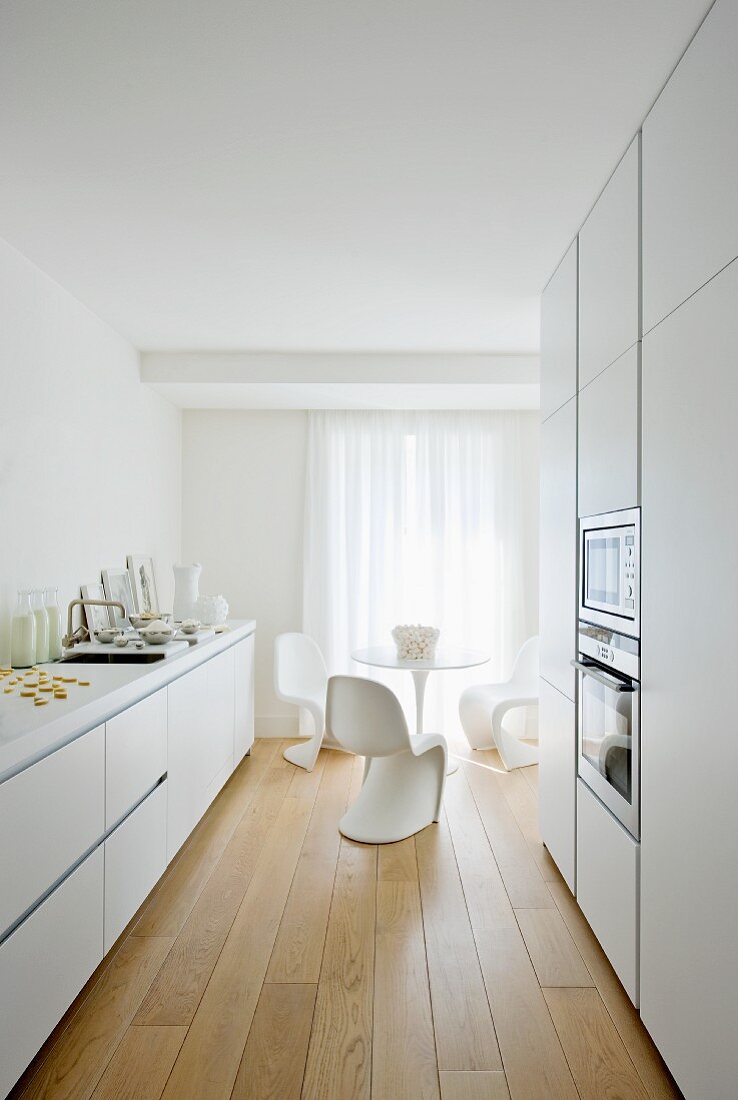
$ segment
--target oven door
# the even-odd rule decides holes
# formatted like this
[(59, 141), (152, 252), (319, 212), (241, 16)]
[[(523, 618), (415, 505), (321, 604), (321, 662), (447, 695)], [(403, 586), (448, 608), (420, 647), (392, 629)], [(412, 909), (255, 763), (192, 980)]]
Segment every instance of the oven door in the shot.
[(637, 680), (614, 675), (596, 663), (586, 658), (573, 663), (578, 671), (578, 774), (635, 839), (639, 839), (639, 779), (640, 775), (639, 736), (640, 686)]

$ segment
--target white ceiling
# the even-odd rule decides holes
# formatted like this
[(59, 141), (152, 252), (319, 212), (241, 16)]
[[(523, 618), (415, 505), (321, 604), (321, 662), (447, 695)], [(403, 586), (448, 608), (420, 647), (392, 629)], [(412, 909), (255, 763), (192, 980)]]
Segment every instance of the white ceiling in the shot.
[(709, 5), (707, 0), (246, 0), (4, 0), (0, 8), (0, 234), (139, 347), (153, 349), (374, 349), (534, 351), (538, 348), (538, 294)]

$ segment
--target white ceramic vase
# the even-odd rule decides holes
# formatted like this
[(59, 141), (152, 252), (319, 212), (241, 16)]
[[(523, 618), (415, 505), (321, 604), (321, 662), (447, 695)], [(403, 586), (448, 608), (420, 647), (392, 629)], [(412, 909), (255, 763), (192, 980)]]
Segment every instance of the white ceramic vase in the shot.
[(198, 562), (189, 565), (179, 564), (173, 566), (175, 581), (175, 589), (173, 611), (173, 618), (178, 623), (194, 616), (199, 593), (199, 579), (202, 567)]
[(224, 624), (227, 618), (229, 609), (228, 604), (222, 595), (213, 596), (203, 595), (198, 598), (195, 610), (195, 617), (205, 626), (219, 626)]

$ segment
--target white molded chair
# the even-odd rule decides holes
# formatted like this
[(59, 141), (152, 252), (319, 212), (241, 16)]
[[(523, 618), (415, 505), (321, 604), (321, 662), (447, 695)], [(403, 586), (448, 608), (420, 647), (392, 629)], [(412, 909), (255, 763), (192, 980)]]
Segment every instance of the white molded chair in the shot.
[(360, 677), (334, 676), (328, 682), (326, 726), (343, 748), (366, 758), (362, 788), (358, 797), (339, 823), (340, 832), (349, 839), (370, 844), (393, 843), (409, 837), (439, 819), (447, 766), (447, 747), (443, 736), (435, 734), (410, 735), (402, 707), (391, 690), (378, 682)]
[(526, 641), (518, 653), (511, 678), (503, 683), (472, 686), (463, 691), (459, 704), (459, 712), (463, 730), (472, 749), (482, 749), (497, 748), (505, 766), (509, 770), (538, 763), (538, 747), (524, 742), (503, 727), (503, 719), (508, 711), (520, 707), (538, 705), (539, 695), (538, 681), (539, 669), (539, 638), (535, 636)]
[(280, 700), (305, 708), (311, 714), (314, 726), (314, 734), (310, 739), (287, 748), (283, 755), (289, 762), (310, 772), (314, 768), (322, 743), (326, 747), (338, 747), (325, 736), (325, 712), (328, 677), (325, 662), (318, 646), (309, 636), (298, 632), (291, 632), (276, 636), (274, 651), (274, 679), (275, 693)]

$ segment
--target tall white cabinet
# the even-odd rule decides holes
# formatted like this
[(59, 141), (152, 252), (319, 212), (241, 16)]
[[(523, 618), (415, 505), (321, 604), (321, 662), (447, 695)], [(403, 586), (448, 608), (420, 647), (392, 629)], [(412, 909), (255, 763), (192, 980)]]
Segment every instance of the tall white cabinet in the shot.
[(584, 516), (634, 507), (640, 503), (639, 458), (640, 326), (640, 135), (635, 136), (579, 233), (579, 401), (578, 514)]
[(736, 716), (735, 620), (738, 609), (738, 503), (735, 479), (738, 466), (738, 262), (734, 262), (647, 335), (644, 341), (643, 402), (643, 561), (651, 564), (643, 590), (642, 788), (641, 1005), (642, 1018), (687, 1097), (735, 1098), (738, 1079), (738, 949), (735, 942), (738, 923), (738, 734)]
[(738, 175), (738, 97), (736, 90), (736, 57), (738, 50), (738, 4), (733, 0), (717, 0), (643, 124), (643, 329), (646, 333), (738, 255), (738, 203), (735, 198)]
[(734, 1098), (738, 1087), (738, 950), (736, 944), (738, 901), (738, 803), (735, 792), (738, 758), (735, 709), (734, 621), (738, 607), (738, 494), (735, 487), (738, 454), (738, 203), (735, 192), (738, 175), (738, 4), (733, 0), (717, 0), (643, 125), (643, 308), (642, 419), (643, 559), (642, 612), (641, 1015), (686, 1097)]
[(540, 703), (539, 716), (540, 773), (539, 796), (541, 836), (572, 891), (575, 883), (575, 675), (570, 663), (575, 653), (577, 510), (577, 241), (573, 242), (542, 296), (541, 381), (543, 422), (541, 429)]

